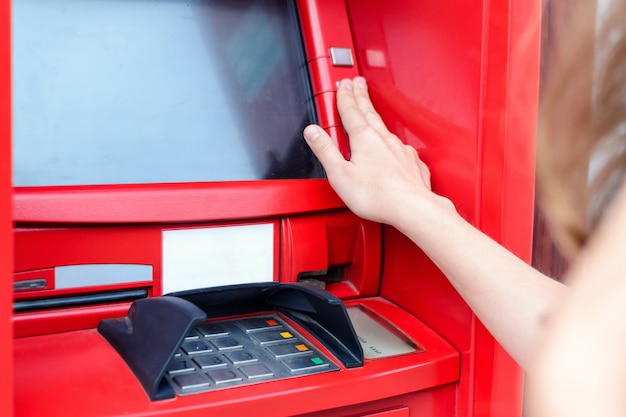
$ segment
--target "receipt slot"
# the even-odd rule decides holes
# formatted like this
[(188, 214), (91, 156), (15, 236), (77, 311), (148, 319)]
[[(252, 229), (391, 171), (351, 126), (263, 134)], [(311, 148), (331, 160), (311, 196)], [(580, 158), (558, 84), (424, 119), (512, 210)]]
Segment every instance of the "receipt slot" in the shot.
[(487, 2), (483, 0), (422, 2), (410, 0), (144, 0), (138, 1), (14, 0), (0, 6), (0, 130), (0, 167), (0, 188), (0, 234), (0, 240), (9, 246), (0, 256), (1, 302), (3, 361), (10, 384), (1, 406), (19, 416), (157, 416), (234, 415), (326, 417), (366, 416), (493, 417), (522, 415), (523, 372), (494, 340), (437, 267), (414, 244), (394, 228), (359, 218), (348, 210), (330, 186), (322, 168), (302, 138), (302, 128), (311, 123), (321, 124), (349, 159), (349, 143), (335, 105), (337, 81), (359, 75), (366, 76), (371, 97), (389, 129), (417, 150), (431, 169), (433, 190), (450, 199), (463, 217), (524, 260), (530, 261), (534, 187), (534, 138), (537, 104), (540, 1)]

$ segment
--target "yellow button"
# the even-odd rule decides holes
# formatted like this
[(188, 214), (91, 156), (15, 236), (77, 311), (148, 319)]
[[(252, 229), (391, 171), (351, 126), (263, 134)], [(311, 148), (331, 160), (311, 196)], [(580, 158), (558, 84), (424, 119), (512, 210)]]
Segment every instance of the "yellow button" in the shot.
[(288, 338), (292, 338), (294, 336), (289, 332), (281, 332), (280, 334), (283, 338), (288, 339)]

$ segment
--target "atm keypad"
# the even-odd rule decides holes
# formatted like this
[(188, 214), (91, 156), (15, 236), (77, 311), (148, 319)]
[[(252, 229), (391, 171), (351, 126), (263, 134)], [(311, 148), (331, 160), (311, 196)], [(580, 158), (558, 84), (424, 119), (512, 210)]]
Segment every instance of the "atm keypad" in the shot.
[[(217, 324), (207, 323), (209, 324), (199, 325), (194, 329), (205, 337), (218, 336), (225, 336), (229, 333), (221, 326)], [(194, 333), (194, 330), (191, 331)]]
[(195, 368), (191, 361), (185, 360), (173, 360), (168, 369), (168, 375), (174, 375), (183, 373), (194, 372)]
[(297, 357), (285, 359), (283, 362), (292, 372), (307, 371), (318, 369), (323, 369), (328, 367), (328, 363), (324, 361), (317, 357)]
[(337, 370), (339, 367), (297, 332), (282, 319), (275, 315), (258, 316), (203, 323), (195, 326), (187, 336), (166, 370), (166, 377), (178, 395), (185, 395), (266, 381), (275, 380)]
[(177, 387), (184, 391), (195, 390), (206, 388), (210, 386), (210, 383), (207, 377), (201, 374), (193, 373), (174, 377), (173, 379)]
[(265, 345), (274, 344), (278, 342), (286, 341), (294, 338), (292, 333), (286, 330), (281, 330), (275, 331), (271, 331), (263, 331), (256, 333), (252, 333), (251, 335), (254, 340), (261, 345)]
[(213, 340), (212, 342), (219, 351), (233, 350), (243, 348), (243, 345), (236, 339), (232, 337), (221, 337)]
[(249, 365), (240, 367), (240, 369), (245, 376), (250, 380), (260, 378), (268, 378), (273, 376), (274, 374), (268, 367), (263, 364), (258, 364), (254, 365)]
[(227, 367), (228, 363), (223, 355), (217, 354), (212, 355), (205, 355), (196, 357), (193, 362), (202, 369), (210, 369), (222, 367)]
[(274, 357), (278, 358), (282, 358), (297, 355), (307, 355), (311, 353), (311, 349), (305, 344), (301, 342), (282, 343), (273, 345), (266, 348)]
[(250, 352), (246, 350), (238, 350), (231, 352), (225, 354), (225, 355), (229, 361), (235, 365), (237, 365), (245, 363), (249, 363), (258, 361), (258, 359), (255, 355)]
[(213, 351), (212, 347), (204, 340), (192, 340), (190, 341), (185, 341), (182, 346), (182, 350), (188, 354), (191, 355), (199, 354), (208, 353)]

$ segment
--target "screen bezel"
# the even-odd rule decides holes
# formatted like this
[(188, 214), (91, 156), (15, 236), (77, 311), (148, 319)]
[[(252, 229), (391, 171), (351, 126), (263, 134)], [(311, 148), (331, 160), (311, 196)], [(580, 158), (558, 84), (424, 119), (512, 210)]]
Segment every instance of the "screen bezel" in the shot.
[(333, 209), (345, 206), (324, 178), (307, 180), (269, 180), (234, 182), (158, 184), (43, 187), (15, 187), (13, 194), (13, 218), (15, 222), (26, 225), (34, 223), (48, 224), (155, 223), (170, 223), (231, 220), (277, 216)]
[[(173, 223), (265, 217), (338, 208), (344, 206), (325, 179), (282, 179), (208, 182), (80, 185), (13, 186), (13, 219), (17, 225), (44, 224), (161, 223)], [(294, 1), (304, 54), (307, 34), (303, 32), (299, 2)], [(306, 68), (309, 89), (313, 98), (310, 69)], [(316, 119), (318, 110), (312, 102)]]

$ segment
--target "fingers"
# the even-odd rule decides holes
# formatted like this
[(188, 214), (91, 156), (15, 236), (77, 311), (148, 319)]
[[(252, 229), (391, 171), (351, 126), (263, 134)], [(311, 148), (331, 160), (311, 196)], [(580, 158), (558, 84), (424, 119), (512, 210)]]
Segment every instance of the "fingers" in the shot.
[(342, 120), (342, 124), (349, 135), (353, 134), (368, 127), (369, 124), (357, 103), (354, 93), (354, 85), (353, 81), (349, 79), (345, 79), (340, 82), (337, 93), (337, 107)]
[(347, 79), (341, 81), (337, 93), (337, 106), (342, 119), (342, 123), (349, 135), (359, 131), (359, 130), (370, 127), (375, 129), (377, 133), (384, 137), (389, 135), (389, 131), (374, 107), (369, 96), (366, 82), (363, 77), (357, 77), (353, 80)]
[(340, 152), (337, 146), (330, 136), (320, 127), (316, 125), (309, 125), (304, 130), (303, 134), (306, 141), (311, 149), (323, 166), (330, 177), (335, 170), (339, 167), (339, 165), (346, 162), (343, 156)]
[(374, 107), (370, 98), (365, 78), (361, 77), (357, 77), (353, 80), (355, 87), (353, 91), (355, 99), (359, 108), (364, 115), (369, 124), (377, 130), (380, 135), (385, 136), (390, 133), (382, 119)]

